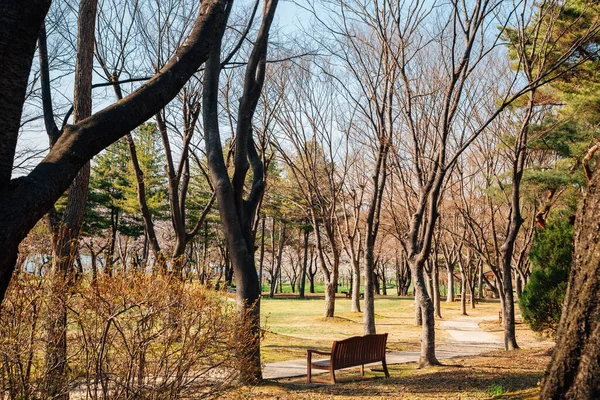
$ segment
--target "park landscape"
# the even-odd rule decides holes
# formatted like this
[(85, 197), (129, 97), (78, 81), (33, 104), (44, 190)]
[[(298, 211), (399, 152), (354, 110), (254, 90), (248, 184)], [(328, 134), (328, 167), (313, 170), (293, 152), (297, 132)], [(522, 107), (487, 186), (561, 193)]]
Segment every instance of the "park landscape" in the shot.
[[(9, 399), (356, 398), (503, 398), (600, 399), (600, 202), (598, 162), (600, 114), (600, 4), (591, 0), (362, 1), (194, 0), (4, 0), (0, 1), (0, 339), (0, 397)], [(307, 381), (307, 356), (326, 357), (334, 342), (348, 368)], [(387, 367), (373, 343), (387, 333)]]

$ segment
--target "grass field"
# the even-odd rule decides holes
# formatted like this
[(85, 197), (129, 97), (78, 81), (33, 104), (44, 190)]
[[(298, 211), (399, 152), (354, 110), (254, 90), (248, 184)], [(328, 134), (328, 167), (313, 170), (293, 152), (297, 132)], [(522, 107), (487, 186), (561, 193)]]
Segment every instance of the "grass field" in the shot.
[[(261, 301), (261, 309), (262, 323), (265, 333), (262, 344), (262, 362), (270, 362), (305, 357), (307, 348), (329, 349), (333, 340), (363, 334), (363, 314), (350, 312), (350, 299), (340, 294), (336, 299), (335, 318), (324, 318), (324, 299), (322, 295), (311, 295), (302, 301), (295, 295), (278, 294), (274, 299), (263, 297)], [(400, 351), (419, 349), (421, 328), (414, 325), (414, 299), (407, 297), (385, 296), (376, 296), (375, 305), (377, 331), (389, 333), (388, 349)], [(479, 303), (475, 309), (466, 309), (470, 316), (497, 315), (501, 305), (496, 299)], [(460, 303), (442, 303), (442, 315), (445, 320), (460, 316)], [(440, 344), (448, 337), (445, 330), (436, 328), (436, 339)], [(495, 334), (502, 335), (499, 325), (491, 323), (488, 330)]]
[[(392, 399), (522, 399), (535, 398), (538, 391), (538, 383), (549, 360), (548, 344), (543, 342), (521, 320), (517, 323), (517, 340), (526, 349), (513, 352), (498, 351), (474, 357), (447, 360), (443, 366), (419, 370), (412, 364), (390, 366), (390, 380), (383, 379), (380, 373), (368, 372), (362, 379), (356, 368), (336, 374), (341, 382), (337, 385), (317, 384), (305, 385), (304, 377), (265, 382), (259, 386), (239, 388), (224, 397), (228, 399)], [(324, 318), (324, 300), (321, 294), (312, 294), (302, 301), (292, 294), (279, 294), (273, 299), (264, 296), (261, 301), (262, 324), (265, 329), (265, 335), (262, 342), (262, 358), (264, 363), (306, 358), (306, 349), (311, 348), (330, 350), (332, 341), (363, 333), (362, 313), (350, 313), (350, 300), (342, 295), (336, 298), (336, 318)], [(414, 299), (406, 297), (377, 296), (375, 302), (377, 331), (389, 333), (388, 350), (419, 350), (421, 328), (414, 325)], [(468, 305), (467, 311), (470, 316), (482, 316), (497, 317), (500, 305), (497, 299), (480, 302), (474, 310)], [(442, 320), (460, 317), (460, 304), (442, 302)], [(502, 338), (502, 327), (496, 320), (479, 324), (482, 329)], [(440, 328), (436, 320), (436, 340), (439, 345), (448, 338), (446, 331)]]

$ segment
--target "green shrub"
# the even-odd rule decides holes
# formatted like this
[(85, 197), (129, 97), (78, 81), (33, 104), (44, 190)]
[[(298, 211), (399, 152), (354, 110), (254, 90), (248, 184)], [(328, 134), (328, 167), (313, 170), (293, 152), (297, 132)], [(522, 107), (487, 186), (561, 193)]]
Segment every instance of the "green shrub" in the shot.
[(530, 258), (532, 265), (532, 273), (519, 301), (520, 308), (525, 321), (529, 323), (533, 331), (555, 333), (560, 319), (562, 306), (566, 290), (569, 273), (572, 262), (573, 244), (573, 228), (568, 220), (555, 220), (548, 224), (547, 228), (537, 234), (530, 253)]

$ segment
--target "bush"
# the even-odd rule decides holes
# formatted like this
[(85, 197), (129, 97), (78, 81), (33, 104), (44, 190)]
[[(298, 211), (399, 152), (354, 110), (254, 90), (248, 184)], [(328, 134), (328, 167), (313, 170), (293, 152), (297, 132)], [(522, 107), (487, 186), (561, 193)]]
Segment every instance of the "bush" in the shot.
[(550, 333), (555, 334), (560, 319), (563, 301), (565, 296), (569, 273), (572, 264), (573, 242), (573, 228), (568, 220), (554, 220), (546, 228), (537, 234), (530, 253), (530, 258), (532, 266), (532, 273), (519, 301), (519, 305), (524, 319), (528, 322), (534, 331)]
[[(198, 284), (189, 284), (163, 276), (141, 274), (132, 276), (101, 277), (94, 283), (82, 278), (65, 296), (69, 322), (67, 328), (69, 375), (63, 389), (78, 398), (145, 399), (170, 399), (216, 397), (235, 382), (245, 363), (240, 357), (244, 346), (252, 339), (248, 325), (236, 317), (235, 303), (216, 292), (208, 290)], [(44, 381), (48, 375), (44, 361), (46, 349), (46, 331), (52, 283), (50, 278), (23, 274), (13, 279), (0, 310), (0, 398), (44, 398)]]

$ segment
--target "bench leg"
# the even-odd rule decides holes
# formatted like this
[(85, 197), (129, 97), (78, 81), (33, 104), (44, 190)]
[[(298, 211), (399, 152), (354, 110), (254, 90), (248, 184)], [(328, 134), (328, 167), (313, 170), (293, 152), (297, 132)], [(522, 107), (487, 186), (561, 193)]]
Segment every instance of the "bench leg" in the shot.
[(364, 364), (360, 366), (360, 371), (361, 377), (364, 377)]
[(385, 359), (382, 360), (382, 365), (385, 375), (386, 378), (389, 378), (390, 376), (388, 371), (387, 364)]
[(311, 366), (312, 356), (310, 352), (309, 352), (307, 356), (307, 384), (310, 384), (311, 382), (311, 374), (312, 370)]
[(333, 368), (330, 369), (331, 379), (331, 383), (333, 384), (337, 383), (336, 382), (335, 372)]

